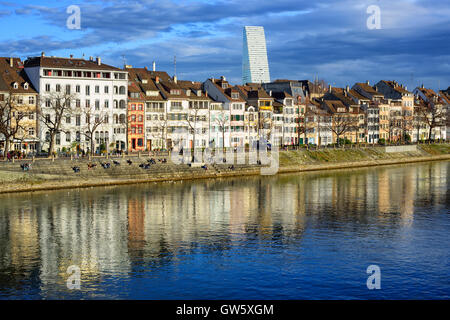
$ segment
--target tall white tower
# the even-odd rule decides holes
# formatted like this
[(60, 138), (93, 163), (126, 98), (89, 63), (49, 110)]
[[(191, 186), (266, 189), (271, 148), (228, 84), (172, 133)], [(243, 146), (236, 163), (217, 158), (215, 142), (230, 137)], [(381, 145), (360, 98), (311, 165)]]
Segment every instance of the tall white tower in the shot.
[(264, 28), (260, 26), (245, 26), (243, 32), (243, 49), (242, 72), (242, 79), (243, 83), (265, 83), (270, 82), (270, 78), (268, 60)]

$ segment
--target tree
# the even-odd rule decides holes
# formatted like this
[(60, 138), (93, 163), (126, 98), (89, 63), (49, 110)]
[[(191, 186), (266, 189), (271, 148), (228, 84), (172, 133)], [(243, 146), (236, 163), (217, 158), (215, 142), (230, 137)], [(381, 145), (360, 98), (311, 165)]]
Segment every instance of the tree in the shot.
[(9, 152), (11, 140), (15, 138), (18, 133), (24, 130), (23, 124), (23, 120), (27, 114), (23, 110), (19, 108), (15, 97), (10, 93), (9, 93), (7, 97), (0, 102), (0, 133), (4, 136), (5, 140), (5, 148), (4, 153), (5, 155)]
[(95, 154), (95, 145), (94, 134), (98, 127), (109, 121), (107, 113), (102, 112), (100, 113), (95, 113), (93, 109), (89, 106), (85, 106), (81, 111), (83, 116), (85, 117), (85, 124), (83, 127), (83, 133), (86, 138), (86, 140), (90, 142), (90, 152), (92, 156)]
[(52, 92), (47, 94), (41, 95), (39, 100), (45, 104), (42, 108), (38, 108), (38, 116), (44, 126), (49, 134), (49, 150), (48, 154), (50, 155), (54, 153), (55, 140), (56, 134), (63, 130), (61, 127), (63, 118), (67, 117), (74, 113), (75, 109), (72, 103), (76, 96), (77, 95), (73, 94), (62, 92)]
[(345, 136), (346, 133), (351, 132), (356, 130), (358, 122), (354, 115), (353, 115), (349, 113), (336, 113), (332, 115), (332, 122), (331, 126), (328, 126), (328, 130), (329, 129), (336, 135), (336, 139), (338, 146), (340, 143), (340, 138), (343, 134)]
[(222, 109), (222, 110), (219, 111), (219, 113), (215, 114), (215, 118), (214, 121), (217, 125), (219, 129), (222, 134), (222, 149), (224, 153), (225, 151), (225, 130), (228, 125), (229, 127), (229, 122), (230, 120), (227, 111)]
[(425, 124), (428, 129), (428, 140), (431, 140), (432, 134), (433, 129), (438, 128), (444, 127), (446, 119), (444, 107), (439, 107), (435, 105), (430, 101), (427, 102), (423, 102), (423, 104), (416, 109), (418, 112), (419, 118), (422, 123)]

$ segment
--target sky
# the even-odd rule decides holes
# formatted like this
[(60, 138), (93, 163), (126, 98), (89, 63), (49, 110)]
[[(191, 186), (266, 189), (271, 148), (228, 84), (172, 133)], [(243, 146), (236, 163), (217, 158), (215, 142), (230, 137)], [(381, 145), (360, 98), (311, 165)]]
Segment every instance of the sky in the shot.
[[(134, 67), (152, 67), (152, 61), (156, 62), (157, 70), (167, 71), (171, 75), (175, 73), (174, 60), (176, 55), (176, 72), (179, 79), (200, 81), (224, 75), (231, 83), (240, 84), (242, 75), (242, 28), (247, 25), (264, 26), (266, 37), (271, 79), (323, 79), (329, 84), (342, 87), (369, 80), (372, 85), (380, 80), (396, 80), (412, 89), (422, 84), (433, 89), (444, 89), (450, 86), (450, 0), (359, 0), (313, 0), (154, 0), (132, 1), (109, 0), (47, 1), (0, 1), (0, 56), (18, 56), (24, 59), (44, 52), (48, 55), (67, 57), (72, 54), (76, 57), (101, 56), (102, 62), (119, 67), (128, 64)], [(80, 8), (80, 29), (69, 29), (66, 23), (71, 14), (66, 9), (73, 4)], [(374, 13), (367, 8), (374, 5), (379, 8), (379, 28), (369, 27)]]

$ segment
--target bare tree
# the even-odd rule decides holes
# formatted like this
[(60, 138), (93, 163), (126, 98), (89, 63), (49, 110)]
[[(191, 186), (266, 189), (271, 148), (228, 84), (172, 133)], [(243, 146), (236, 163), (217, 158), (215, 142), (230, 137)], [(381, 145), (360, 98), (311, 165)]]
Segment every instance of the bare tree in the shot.
[(82, 115), (85, 119), (85, 124), (83, 127), (83, 133), (86, 139), (86, 140), (90, 142), (90, 152), (92, 156), (95, 154), (95, 145), (94, 134), (97, 130), (97, 128), (105, 123), (110, 122), (107, 113), (103, 112), (99, 113), (95, 113), (93, 109), (89, 106), (86, 106), (80, 110)]
[(345, 136), (345, 134), (356, 130), (358, 122), (354, 115), (347, 113), (336, 113), (332, 115), (332, 122), (331, 126), (328, 126), (328, 130), (329, 129), (336, 135), (336, 139), (338, 146), (340, 143), (340, 138), (341, 136)]
[(215, 117), (214, 121), (217, 125), (219, 129), (222, 134), (222, 149), (224, 153), (225, 151), (225, 129), (229, 126), (230, 120), (228, 116), (227, 110), (222, 110), (217, 114), (216, 113)]
[(41, 95), (39, 100), (44, 103), (44, 107), (38, 109), (38, 116), (43, 124), (46, 128), (49, 135), (49, 150), (48, 154), (50, 155), (54, 153), (55, 140), (56, 134), (62, 131), (61, 125), (63, 118), (69, 116), (73, 113), (75, 109), (72, 103), (77, 95), (63, 92), (52, 92), (44, 95)]
[(431, 140), (432, 136), (432, 131), (436, 128), (440, 128), (445, 126), (446, 118), (445, 111), (443, 107), (438, 107), (431, 102), (424, 102), (421, 106), (416, 109), (418, 113), (419, 118), (422, 123), (425, 124), (428, 129), (428, 140)]
[(7, 97), (0, 102), (0, 133), (4, 136), (5, 140), (5, 148), (4, 153), (5, 155), (9, 152), (11, 140), (15, 138), (18, 133), (24, 130), (23, 123), (23, 119), (25, 118), (26, 114), (23, 109), (19, 108), (15, 97), (10, 93), (9, 93)]

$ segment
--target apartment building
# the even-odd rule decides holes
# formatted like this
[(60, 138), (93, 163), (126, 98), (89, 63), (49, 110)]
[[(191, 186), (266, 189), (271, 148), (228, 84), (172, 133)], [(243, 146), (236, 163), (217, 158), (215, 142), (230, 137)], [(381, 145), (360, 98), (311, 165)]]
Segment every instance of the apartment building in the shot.
[(136, 74), (131, 72), (128, 69), (129, 73), (128, 98), (127, 129), (128, 152), (141, 151), (145, 151), (146, 147), (145, 142), (145, 112), (144, 108), (145, 102), (145, 96), (142, 91), (136, 78)]
[(37, 108), (38, 94), (33, 85), (24, 71), (23, 64), (19, 58), (10, 58), (0, 57), (0, 104), (2, 112), (2, 125), (5, 125), (7, 135), (13, 134), (7, 142), (5, 134), (0, 132), (0, 150), (4, 150), (8, 142), (8, 150), (13, 150), (28, 153), (32, 153), (36, 151), (39, 146), (37, 114)]
[(223, 142), (221, 137), (216, 146), (218, 147), (223, 145), (226, 147), (245, 147), (246, 135), (244, 127), (244, 117), (246, 109), (246, 102), (240, 95), (239, 91), (230, 85), (226, 78), (222, 76), (220, 79), (216, 79), (212, 78), (205, 81), (204, 84), (204, 88), (214, 101), (222, 102), (224, 106), (222, 106), (224, 115), (228, 112), (229, 120), (229, 127), (223, 128), (225, 132), (224, 137), (225, 141)]
[(100, 121), (102, 123), (95, 128), (95, 151), (99, 151), (101, 145), (106, 151), (121, 150), (126, 150), (127, 138), (127, 97), (128, 79), (127, 72), (112, 66), (102, 63), (99, 57), (94, 60), (93, 56), (89, 60), (74, 58), (48, 57), (43, 53), (38, 57), (32, 57), (25, 61), (24, 69), (32, 84), (39, 94), (40, 123), (38, 136), (43, 143), (41, 149), (49, 149), (49, 143), (50, 132), (47, 122), (55, 122), (55, 109), (52, 104), (66, 100), (70, 101), (70, 106), (64, 114), (62, 122), (56, 133), (55, 144), (55, 151), (60, 151), (64, 148), (71, 149), (75, 146), (87, 151), (91, 145), (88, 133), (92, 128), (88, 120), (88, 114)]
[(384, 98), (389, 101), (390, 107), (390, 132), (389, 136), (391, 141), (404, 140), (407, 136), (412, 137), (413, 131), (414, 94), (407, 90), (407, 87), (395, 81), (382, 80), (373, 86), (377, 91), (384, 95)]

